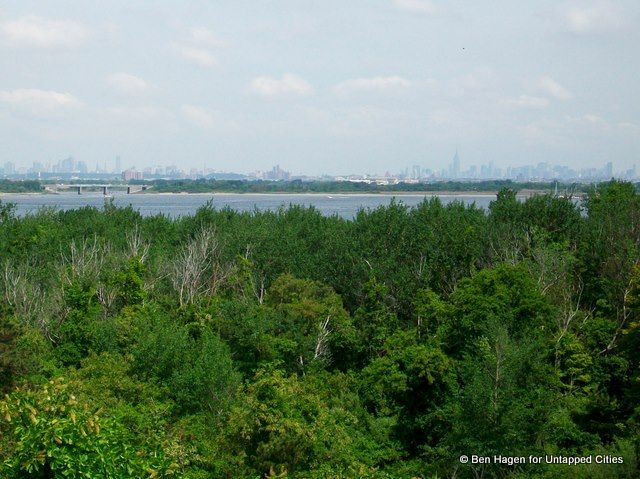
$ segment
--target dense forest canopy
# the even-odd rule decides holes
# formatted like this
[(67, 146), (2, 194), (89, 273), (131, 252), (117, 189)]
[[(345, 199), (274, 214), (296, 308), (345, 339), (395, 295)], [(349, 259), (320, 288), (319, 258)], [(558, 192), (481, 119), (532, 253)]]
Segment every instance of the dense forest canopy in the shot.
[[(455, 201), (445, 206), (435, 197), (409, 209), (399, 201), (373, 210), (361, 210), (353, 220), (323, 216), (316, 209), (293, 206), (273, 212), (242, 213), (207, 205), (188, 217), (142, 216), (135, 210), (106, 203), (104, 209), (43, 210), (18, 219), (11, 204), (0, 204), (0, 386), (6, 395), (0, 402), (0, 478), (100, 477), (270, 478), (469, 478), (492, 477), (545, 478), (631, 478), (640, 476), (640, 198), (632, 184), (613, 181), (590, 191), (582, 203), (542, 194), (519, 202), (513, 190), (502, 189), (487, 211)], [(606, 464), (462, 464), (460, 456), (586, 456), (613, 458)]]

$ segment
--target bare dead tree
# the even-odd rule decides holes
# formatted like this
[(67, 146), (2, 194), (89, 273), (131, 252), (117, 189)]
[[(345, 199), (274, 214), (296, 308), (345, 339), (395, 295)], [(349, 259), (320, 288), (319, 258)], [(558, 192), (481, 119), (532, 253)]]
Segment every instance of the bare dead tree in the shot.
[(559, 368), (560, 358), (560, 344), (567, 334), (575, 320), (581, 318), (584, 323), (593, 312), (582, 308), (582, 296), (584, 285), (581, 277), (574, 278), (572, 272), (571, 256), (563, 252), (542, 247), (533, 249), (531, 253), (531, 261), (527, 263), (532, 276), (536, 278), (540, 291), (556, 305), (558, 313), (555, 317), (557, 331), (555, 343), (555, 365)]
[(331, 316), (332, 315), (328, 315), (325, 320), (320, 322), (318, 328), (318, 335), (314, 352), (314, 360), (325, 359), (329, 359), (330, 352), (328, 343), (328, 339), (331, 332), (329, 328), (329, 324)]
[(105, 260), (109, 255), (110, 249), (108, 245), (101, 245), (96, 236), (91, 240), (85, 239), (79, 244), (74, 241), (71, 242), (69, 253), (67, 255), (63, 254), (63, 264), (67, 267), (64, 269), (63, 280), (69, 284), (79, 278), (94, 278), (98, 277), (104, 265)]
[(3, 271), (3, 293), (6, 303), (9, 304), (20, 317), (31, 319), (41, 308), (43, 301), (44, 293), (41, 287), (35, 285), (28, 281), (24, 270), (19, 270), (14, 266), (7, 262)]
[(105, 311), (107, 312), (112, 310), (116, 302), (118, 295), (118, 289), (110, 285), (104, 283), (100, 283), (96, 290), (96, 297), (101, 305), (103, 306)]
[(503, 364), (505, 361), (505, 354), (503, 345), (497, 341), (496, 341), (492, 349), (493, 349), (492, 353), (495, 353), (495, 366), (493, 371), (489, 371), (489, 376), (491, 377), (493, 384), (493, 388), (491, 396), (491, 401), (493, 413), (493, 419), (495, 420), (498, 416), (498, 405), (500, 389), (503, 380), (502, 376)]
[(427, 257), (425, 253), (421, 251), (418, 261), (415, 262), (413, 266), (415, 276), (418, 281), (425, 279), (429, 279), (430, 270), (427, 267)]
[(497, 240), (494, 237), (490, 238), (489, 245), (494, 263), (501, 263), (516, 264), (522, 260), (524, 247), (521, 239), (516, 232), (509, 231), (508, 236), (504, 236)]
[(129, 258), (138, 257), (143, 264), (147, 258), (150, 247), (149, 243), (143, 239), (138, 226), (137, 223), (132, 231), (127, 232), (126, 237), (127, 241), (128, 253)]
[(222, 247), (214, 228), (204, 228), (181, 250), (173, 264), (172, 273), (172, 281), (174, 288), (178, 294), (180, 305), (192, 303), (197, 296), (205, 294), (215, 295), (223, 285), (227, 282), (233, 271), (233, 266), (223, 262), (221, 257)]
[(259, 286), (256, 290), (256, 296), (258, 300), (258, 302), (261, 306), (263, 304), (266, 291), (265, 279), (264, 275), (260, 275), (260, 281)]
[(218, 243), (215, 250), (212, 253), (212, 260), (210, 270), (207, 277), (206, 294), (214, 295), (225, 285), (226, 285), (230, 277), (235, 269), (234, 265), (224, 262), (221, 257), (221, 249)]
[(616, 347), (617, 340), (620, 334), (624, 329), (627, 324), (628, 320), (631, 316), (632, 311), (629, 307), (629, 300), (632, 289), (631, 283), (629, 283), (623, 293), (623, 298), (622, 305), (618, 313), (618, 324), (612, 338), (605, 348), (600, 351), (600, 354), (607, 354)]
[(173, 275), (172, 279), (174, 287), (178, 293), (180, 305), (182, 306), (192, 302), (195, 297), (203, 290), (204, 274), (209, 267), (212, 260), (211, 250), (217, 248), (217, 243), (213, 231), (204, 229), (200, 231), (183, 249), (179, 254), (173, 266)]
[(20, 265), (20, 269), (8, 262), (4, 266), (1, 277), (2, 287), (2, 298), (13, 310), (18, 317), (24, 322), (40, 329), (47, 338), (53, 341), (51, 330), (51, 319), (59, 311), (62, 300), (58, 290), (48, 291), (41, 285), (31, 281), (27, 265)]

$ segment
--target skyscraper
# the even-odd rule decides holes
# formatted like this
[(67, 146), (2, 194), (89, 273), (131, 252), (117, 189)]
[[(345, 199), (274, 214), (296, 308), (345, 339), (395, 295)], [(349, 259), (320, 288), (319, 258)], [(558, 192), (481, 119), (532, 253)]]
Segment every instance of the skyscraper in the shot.
[(115, 173), (119, 174), (122, 172), (121, 163), (121, 159), (119, 155), (117, 155), (115, 161)]
[(604, 169), (604, 175), (605, 179), (611, 179), (613, 176), (613, 169), (612, 162), (607, 162)]
[(460, 161), (458, 153), (457, 149), (450, 168), (450, 177), (456, 179), (460, 177)]

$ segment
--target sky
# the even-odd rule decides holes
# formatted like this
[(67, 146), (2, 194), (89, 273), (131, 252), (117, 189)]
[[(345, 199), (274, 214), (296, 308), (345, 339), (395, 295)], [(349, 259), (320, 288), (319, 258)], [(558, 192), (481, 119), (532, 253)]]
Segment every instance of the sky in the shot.
[(276, 164), (298, 175), (398, 172), (413, 164), (437, 170), (448, 166), (457, 149), (463, 168), (492, 161), (498, 167), (545, 163), (594, 168), (612, 160), (616, 172), (640, 163), (640, 2), (636, 0), (507, 1), (503, 0), (333, 0), (101, 1), (2, 1), (0, 7), (0, 164), (9, 161), (22, 166), (56, 161), (71, 156), (93, 168), (96, 163), (112, 165), (119, 154), (123, 167), (163, 165), (241, 172), (269, 169)]

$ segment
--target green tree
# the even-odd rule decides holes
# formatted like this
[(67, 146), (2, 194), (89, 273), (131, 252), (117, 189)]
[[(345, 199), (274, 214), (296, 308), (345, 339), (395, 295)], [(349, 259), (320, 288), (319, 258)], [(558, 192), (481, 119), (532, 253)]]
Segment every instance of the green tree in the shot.
[(69, 384), (62, 379), (55, 379), (37, 390), (16, 390), (0, 403), (3, 461), (0, 465), (1, 476), (8, 478), (60, 478), (69, 476), (87, 478), (127, 478), (158, 477), (173, 472), (177, 466), (169, 463), (164, 457), (159, 445), (135, 443), (125, 427), (112, 418), (97, 411), (88, 404), (79, 402)]
[(283, 275), (272, 284), (267, 294), (266, 305), (272, 308), (277, 314), (278, 323), (274, 325), (273, 335), (288, 339), (294, 345), (290, 353), (290, 357), (284, 358), (290, 367), (303, 373), (310, 367), (327, 367), (333, 364), (337, 367), (344, 369), (348, 366), (353, 355), (353, 348), (356, 334), (349, 315), (343, 308), (341, 298), (329, 287), (318, 282), (297, 279), (290, 275)]
[(364, 287), (364, 296), (359, 307), (354, 314), (354, 324), (358, 333), (358, 340), (357, 349), (363, 364), (374, 358), (386, 355), (385, 342), (399, 326), (397, 317), (388, 304), (388, 291), (384, 284), (378, 282), (375, 278), (371, 278)]
[(360, 408), (357, 397), (349, 392), (347, 377), (341, 374), (334, 376), (324, 373), (316, 378), (308, 377), (287, 376), (281, 371), (263, 371), (258, 372), (247, 386), (241, 403), (233, 409), (228, 421), (227, 441), (231, 450), (250, 468), (244, 475), (277, 473), (290, 474), (294, 477), (311, 477), (306, 471), (323, 468), (330, 477), (361, 477), (354, 473), (359, 469), (372, 471), (376, 461), (385, 456), (385, 448), (367, 438), (367, 416)]

